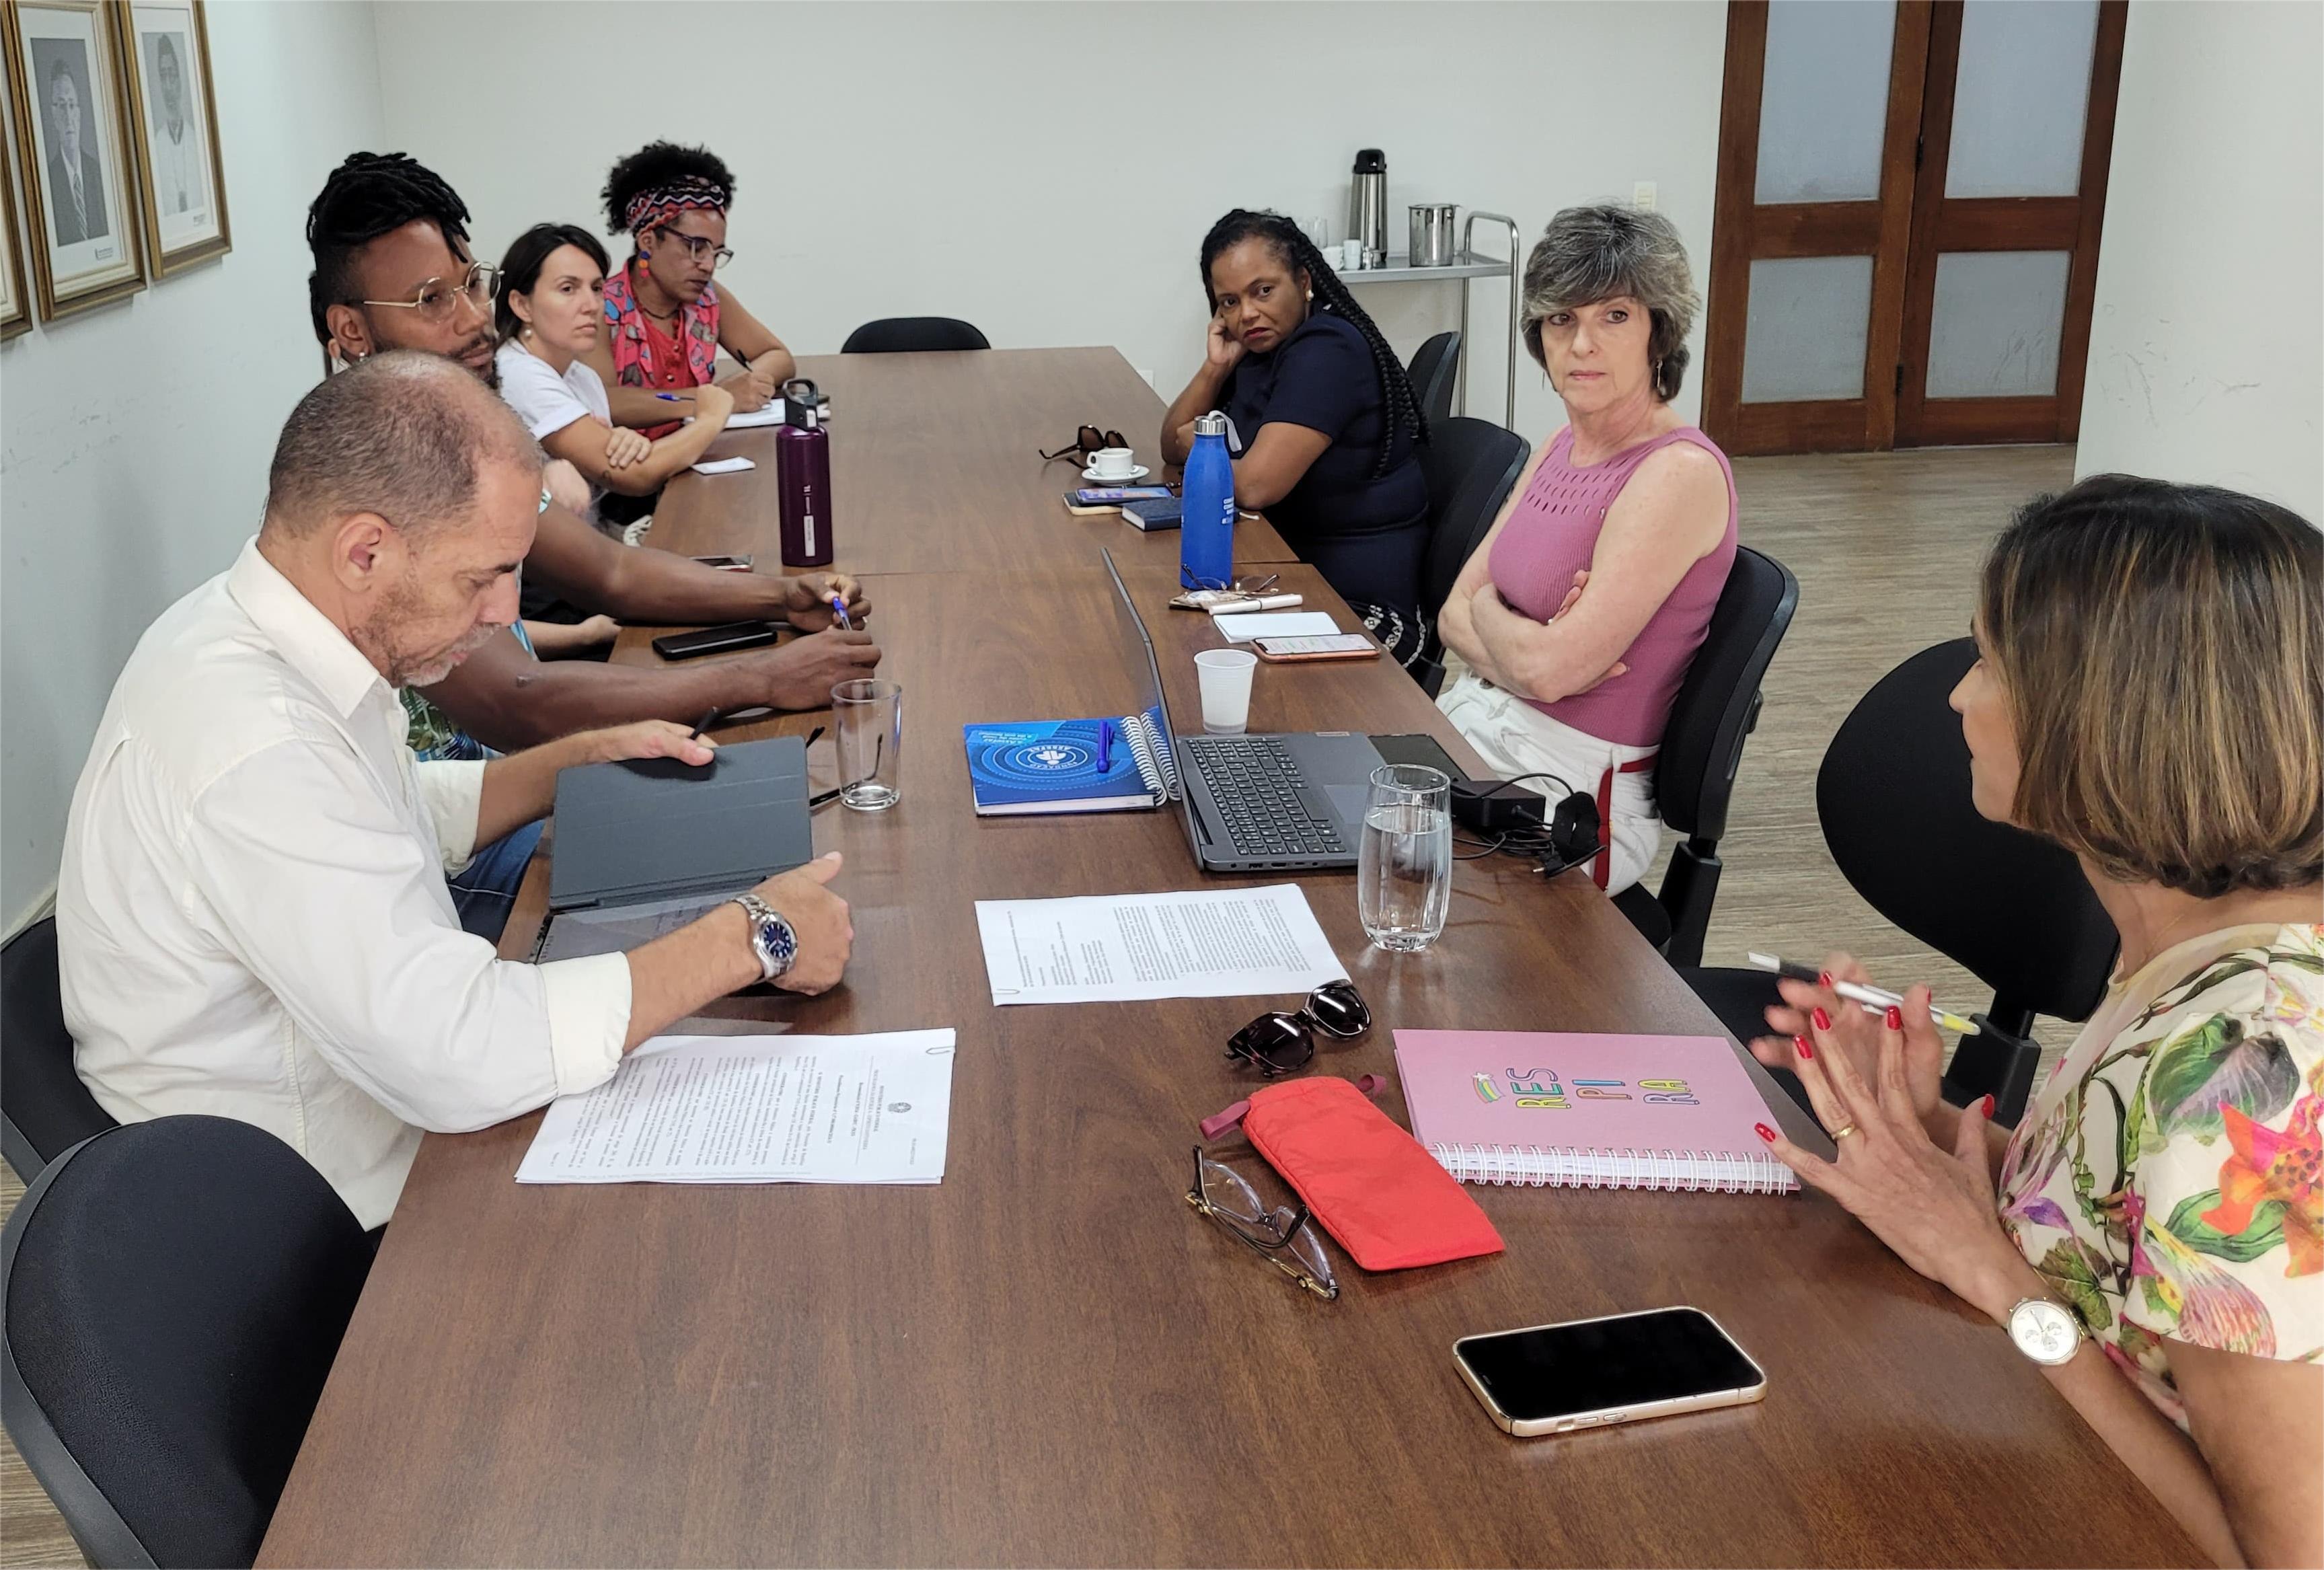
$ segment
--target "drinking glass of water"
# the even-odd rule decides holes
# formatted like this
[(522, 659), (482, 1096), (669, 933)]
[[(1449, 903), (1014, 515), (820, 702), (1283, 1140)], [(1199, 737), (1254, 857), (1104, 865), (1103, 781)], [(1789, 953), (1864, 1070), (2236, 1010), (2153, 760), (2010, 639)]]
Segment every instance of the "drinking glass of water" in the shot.
[(1452, 850), (1448, 776), (1424, 765), (1390, 764), (1373, 771), (1359, 849), (1358, 888), (1360, 918), (1373, 946), (1388, 951), (1416, 951), (1434, 944), (1444, 928), (1450, 892)]
[(841, 783), (837, 792), (844, 806), (858, 811), (881, 811), (899, 800), (901, 733), (900, 686), (891, 681), (863, 679), (844, 681), (833, 688), (833, 706)]

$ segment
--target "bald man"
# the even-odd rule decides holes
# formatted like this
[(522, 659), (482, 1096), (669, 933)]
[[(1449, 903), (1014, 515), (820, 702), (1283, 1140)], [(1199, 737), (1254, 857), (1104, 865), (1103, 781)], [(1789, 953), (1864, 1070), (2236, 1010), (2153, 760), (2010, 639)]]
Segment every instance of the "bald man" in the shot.
[(628, 1049), (714, 998), (761, 980), (811, 993), (838, 982), (853, 944), (847, 906), (825, 886), (839, 870), (835, 855), (764, 882), (751, 894), (635, 951), (537, 966), (506, 962), (460, 926), (443, 877), (479, 844), (547, 815), (559, 768), (594, 762), (659, 756), (706, 764), (712, 753), (682, 726), (656, 719), (594, 731), (490, 762), (415, 762), (397, 688), (438, 681), (517, 617), (517, 573), (536, 528), (542, 458), (514, 412), (454, 362), (407, 351), (380, 355), (314, 389), (292, 412), (275, 450), (263, 527), (229, 571), (189, 594), (148, 629), (118, 680), (76, 790), (68, 825), (57, 910), (64, 1007), (83, 1081), (118, 1121), (200, 1112), (253, 1122), (301, 1150), (369, 1229), (388, 1219), (423, 1131), (479, 1129), (604, 1081)]

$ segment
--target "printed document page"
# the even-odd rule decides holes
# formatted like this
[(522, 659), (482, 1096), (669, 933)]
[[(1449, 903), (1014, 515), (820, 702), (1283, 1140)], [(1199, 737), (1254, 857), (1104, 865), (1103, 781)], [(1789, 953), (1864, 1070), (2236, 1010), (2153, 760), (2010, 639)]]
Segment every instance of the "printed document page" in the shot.
[(1284, 885), (1176, 892), (977, 902), (976, 910), (994, 1003), (1004, 1004), (1125, 1001), (1300, 993), (1346, 976), (1298, 886)]
[(602, 1086), (553, 1102), (516, 1175), (520, 1183), (620, 1183), (623, 1182), (932, 1184), (942, 1178), (945, 1159), (954, 1032), (950, 1029), (843, 1037), (778, 1036), (664, 1036), (643, 1043)]

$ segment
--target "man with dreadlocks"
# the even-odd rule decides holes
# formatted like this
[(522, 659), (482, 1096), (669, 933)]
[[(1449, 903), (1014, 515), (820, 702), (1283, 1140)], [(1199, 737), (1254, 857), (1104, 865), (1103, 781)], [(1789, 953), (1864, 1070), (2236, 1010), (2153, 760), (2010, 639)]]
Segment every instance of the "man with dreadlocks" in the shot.
[[(545, 496), (524, 572), (586, 609), (650, 624), (701, 624), (779, 618), (812, 633), (779, 647), (691, 668), (622, 667), (585, 660), (537, 661), (515, 633), (496, 635), (425, 693), (403, 688), (413, 750), (425, 759), (473, 759), (536, 745), (576, 732), (649, 718), (691, 722), (711, 709), (824, 707), (837, 682), (871, 673), (881, 655), (868, 633), (834, 629), (827, 597), (839, 592), (864, 614), (860, 586), (842, 574), (790, 577), (717, 571), (667, 551), (625, 548)], [(354, 153), (335, 171), (310, 208), (307, 231), (316, 266), (309, 282), (312, 329), (336, 364), (354, 365), (383, 349), (412, 348), (451, 359), (487, 385), (494, 382), (493, 269), (473, 260), (465, 204), (439, 176), (402, 154)], [(486, 846), (453, 881), (456, 905), (480, 935), (498, 935), (538, 828)]]
[(1415, 448), (1428, 440), (1427, 422), (1401, 362), (1330, 266), (1294, 223), (1273, 213), (1235, 209), (1214, 225), (1202, 244), (1201, 271), (1212, 309), (1204, 361), (1166, 415), (1160, 445), (1166, 461), (1183, 464), (1192, 448), (1194, 419), (1213, 410), (1227, 414), (1238, 504), (1261, 511), (1394, 652), (1417, 654), (1421, 642), (1417, 601), (1426, 542), (1427, 490)]
[(796, 373), (796, 361), (785, 345), (728, 291), (713, 285), (713, 274), (733, 256), (725, 241), (735, 182), (725, 162), (706, 150), (656, 141), (615, 163), (602, 193), (610, 231), (632, 235), (636, 252), (604, 286), (604, 306), (608, 331), (586, 358), (607, 386), (614, 424), (634, 427), (654, 439), (677, 428), (663, 392), (682, 398), (713, 381), (716, 354), (722, 347), (746, 369), (720, 384), (733, 396), (738, 412), (764, 406)]

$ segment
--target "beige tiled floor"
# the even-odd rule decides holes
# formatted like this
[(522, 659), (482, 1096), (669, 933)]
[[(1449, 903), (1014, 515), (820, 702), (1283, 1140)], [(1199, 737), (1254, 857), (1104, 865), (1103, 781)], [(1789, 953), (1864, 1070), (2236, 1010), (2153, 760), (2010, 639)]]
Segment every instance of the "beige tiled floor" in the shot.
[[(1736, 463), (1746, 541), (1784, 561), (1801, 579), (1801, 603), (1792, 629), (1766, 680), (1763, 718), (1747, 748), (1722, 856), (1727, 867), (1706, 946), (1706, 964), (1739, 964), (1747, 947), (1811, 958), (1847, 947), (1894, 984), (1925, 979), (1945, 998), (1982, 1005), (1987, 994), (1972, 978), (1877, 917), (1841, 881), (1823, 846), (1814, 817), (1813, 779), (1823, 751), (1845, 714), (1875, 679), (1915, 651), (1966, 632), (1978, 566), (1986, 544), (2015, 508), (2034, 494), (2071, 482), (2072, 449), (2046, 447), (1746, 460)], [(0, 1566), (81, 1564), (69, 1538), (11, 1445), (0, 1445)], [(0, 1214), (12, 1208), (22, 1187), (0, 1168)]]

